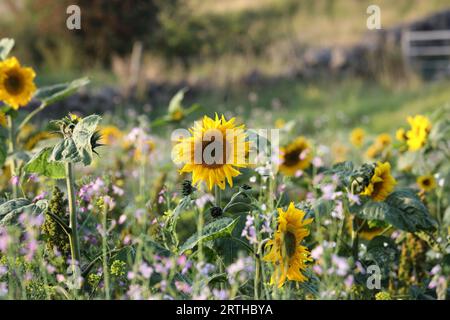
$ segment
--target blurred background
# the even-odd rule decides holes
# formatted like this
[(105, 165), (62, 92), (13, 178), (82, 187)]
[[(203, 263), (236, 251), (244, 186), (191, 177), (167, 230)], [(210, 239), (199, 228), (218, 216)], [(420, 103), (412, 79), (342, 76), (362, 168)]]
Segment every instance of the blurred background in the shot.
[[(387, 130), (410, 114), (430, 111), (449, 102), (450, 48), (450, 0), (388, 0), (372, 1), (350, 0), (45, 0), (0, 0), (0, 37), (11, 37), (16, 39), (15, 55), (38, 71), (37, 83), (42, 85), (89, 75), (94, 84), (90, 88), (49, 111), (53, 114), (62, 110), (119, 113), (129, 109), (155, 117), (165, 112), (170, 99), (179, 89), (187, 87), (185, 104), (199, 103), (207, 112), (218, 111), (228, 112), (263, 123), (274, 123), (275, 117), (282, 120), (297, 119), (305, 131), (334, 131), (343, 126), (363, 125), (376, 132)], [(81, 30), (68, 30), (66, 8), (74, 3), (81, 8)], [(380, 7), (381, 30), (369, 30), (367, 26), (367, 9), (371, 4)]]

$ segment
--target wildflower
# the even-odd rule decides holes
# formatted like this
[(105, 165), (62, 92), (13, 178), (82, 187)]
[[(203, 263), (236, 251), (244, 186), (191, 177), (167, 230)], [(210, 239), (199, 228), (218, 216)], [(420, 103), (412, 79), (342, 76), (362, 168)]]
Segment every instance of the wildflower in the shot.
[(110, 268), (111, 274), (118, 277), (124, 276), (126, 273), (126, 262), (119, 260), (115, 260), (112, 264)]
[(381, 133), (383, 134), (378, 135), (376, 139), (375, 144), (381, 148), (379, 149), (383, 149), (389, 146), (392, 142), (391, 136), (390, 135), (386, 133)]
[(32, 68), (24, 67), (21, 66), (19, 61), (14, 56), (4, 61), (0, 62), (0, 100), (11, 106), (12, 108), (16, 110), (20, 107), (27, 105), (31, 99), (36, 90), (36, 87), (34, 83), (35, 73)]
[(408, 148), (409, 146), (409, 151), (417, 151), (425, 145), (428, 135), (431, 130), (431, 124), (430, 120), (426, 117), (422, 115), (417, 115), (413, 117), (408, 117), (407, 120), (411, 127), (411, 129), (406, 132), (407, 142)]
[(279, 288), (285, 283), (286, 279), (294, 281), (302, 282), (307, 280), (306, 276), (302, 273), (306, 268), (306, 263), (311, 260), (309, 250), (300, 244), (305, 237), (309, 235), (309, 231), (304, 227), (311, 223), (313, 219), (305, 219), (305, 212), (295, 207), (292, 201), (286, 212), (279, 208), (278, 211), (279, 215), (278, 220), (278, 229), (274, 235), (274, 239), (267, 242), (266, 247), (270, 247), (270, 251), (263, 259), (274, 264), (275, 268), (275, 272), (272, 276), (271, 280), (271, 284), (277, 284)]
[(8, 284), (5, 282), (1, 282), (0, 285), (0, 297), (6, 296), (8, 293)]
[(143, 262), (139, 267), (139, 271), (144, 278), (149, 279), (153, 273), (154, 269), (147, 264), (148, 263)]
[(255, 226), (254, 225), (254, 217), (250, 215), (247, 215), (246, 220), (246, 222), (243, 230), (241, 234), (241, 236), (247, 238), (245, 239), (249, 240), (250, 244), (254, 244), (257, 242)]
[(392, 300), (391, 296), (388, 292), (384, 291), (382, 291), (378, 292), (375, 296), (375, 299), (378, 300)]
[(353, 130), (350, 135), (350, 142), (356, 147), (361, 147), (363, 144), (365, 136), (365, 131), (361, 128), (357, 128)]
[[(192, 172), (192, 179), (194, 186), (204, 181), (210, 190), (216, 185), (225, 190), (225, 178), (229, 185), (233, 186), (233, 178), (241, 174), (236, 168), (246, 167), (245, 160), (245, 155), (249, 149), (249, 142), (245, 142), (246, 136), (243, 125), (238, 127), (235, 126), (235, 117), (227, 121), (222, 114), (221, 118), (216, 114), (215, 120), (206, 116), (200, 121), (196, 122), (194, 126), (191, 130), (192, 136), (179, 139), (173, 150), (175, 157), (175, 162), (184, 164), (179, 173), (187, 173)], [(211, 154), (207, 154), (212, 147), (211, 143), (218, 144), (219, 150), (216, 147), (210, 150)], [(216, 138), (221, 140), (215, 141)]]
[(293, 142), (284, 147), (280, 148), (280, 171), (285, 175), (290, 176), (294, 176), (297, 171), (305, 169), (309, 167), (312, 159), (312, 153), (310, 144), (306, 138), (302, 136), (296, 138)]
[(425, 191), (427, 192), (432, 190), (436, 188), (437, 184), (435, 179), (433, 175), (425, 175), (423, 176), (419, 176), (416, 181), (416, 182), (420, 189)]
[(375, 201), (383, 201), (393, 190), (396, 184), (396, 180), (392, 177), (391, 172), (391, 165), (387, 162), (384, 163), (378, 162), (375, 167), (374, 172), (371, 178), (370, 177), (370, 182), (360, 194), (371, 197)]
[(278, 129), (279, 129), (283, 128), (286, 124), (286, 122), (283, 118), (280, 118), (276, 119), (275, 123), (275, 127)]
[(101, 128), (100, 127), (101, 140), (103, 144), (110, 145), (116, 143), (122, 139), (124, 135), (124, 134), (121, 130), (114, 126), (105, 126)]

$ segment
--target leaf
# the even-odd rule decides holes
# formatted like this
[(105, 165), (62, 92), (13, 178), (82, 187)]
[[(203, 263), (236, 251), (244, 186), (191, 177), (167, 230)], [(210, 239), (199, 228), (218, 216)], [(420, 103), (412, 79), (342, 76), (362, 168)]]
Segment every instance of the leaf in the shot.
[(47, 207), (47, 200), (41, 200), (34, 203), (27, 199), (23, 198), (17, 198), (19, 199), (14, 199), (6, 202), (0, 205), (0, 226), (6, 226), (15, 223), (16, 219), (18, 215), (24, 212), (28, 212), (35, 215), (41, 214)]
[(25, 172), (30, 173), (34, 173), (38, 174), (54, 179), (65, 179), (65, 171), (64, 164), (60, 162), (50, 161), (49, 158), (52, 152), (52, 147), (48, 147), (43, 149), (38, 153), (26, 164), (24, 168)]
[(82, 119), (75, 127), (73, 131), (72, 137), (78, 151), (80, 158), (84, 165), (89, 165), (92, 160), (92, 155), (91, 138), (95, 132), (101, 117), (97, 115), (92, 115)]
[(211, 241), (216, 239), (230, 236), (239, 219), (240, 218), (232, 219), (227, 217), (223, 217), (225, 218), (218, 219), (209, 224), (204, 227), (203, 232), (200, 236), (196, 233), (186, 240), (186, 241), (180, 248), (180, 254), (195, 247), (198, 243)]
[(387, 213), (386, 219), (389, 223), (398, 228), (406, 231), (413, 232), (427, 230), (435, 230), (436, 223), (430, 215), (426, 206), (421, 201), (413, 190), (407, 189), (401, 189), (391, 193), (385, 201), (389, 205), (390, 209)]
[(73, 94), (80, 88), (88, 84), (91, 81), (87, 78), (81, 78), (75, 80), (71, 82), (49, 86), (44, 87), (39, 89), (36, 93), (35, 98), (39, 100), (44, 104), (49, 105), (61, 100)]
[(427, 208), (420, 200), (413, 190), (407, 189), (400, 189), (390, 194), (384, 202), (375, 202), (370, 200), (359, 206), (351, 206), (350, 211), (359, 217), (366, 220), (376, 220), (385, 221), (397, 228), (405, 231), (412, 232), (427, 230), (434, 230), (436, 223), (430, 215)]
[(187, 197), (182, 198), (178, 205), (175, 207), (171, 216), (170, 223), (168, 227), (170, 232), (171, 232), (175, 229), (177, 221), (181, 213), (188, 207), (191, 202), (191, 197), (189, 196), (185, 196)]
[(170, 114), (171, 114), (179, 110), (183, 109), (181, 103), (184, 98), (184, 94), (187, 92), (187, 88), (182, 88), (184, 89), (179, 90), (172, 98), (169, 103), (168, 112)]
[(4, 38), (0, 40), (0, 60), (5, 60), (14, 46), (14, 40), (9, 38)]
[(333, 166), (328, 172), (325, 173), (329, 174), (336, 174), (343, 183), (347, 185), (352, 174), (354, 169), (354, 164), (350, 161), (344, 161), (346, 162), (341, 162), (334, 165)]
[(394, 241), (388, 237), (382, 236), (377, 236), (368, 243), (367, 250), (366, 259), (370, 260), (376, 263), (380, 267), (384, 269), (383, 275), (387, 276), (391, 268), (391, 264), (395, 262), (395, 261), (398, 256), (398, 252), (397, 247)]
[(0, 167), (2, 167), (5, 162), (7, 155), (7, 146), (5, 140), (1, 135), (0, 137)]

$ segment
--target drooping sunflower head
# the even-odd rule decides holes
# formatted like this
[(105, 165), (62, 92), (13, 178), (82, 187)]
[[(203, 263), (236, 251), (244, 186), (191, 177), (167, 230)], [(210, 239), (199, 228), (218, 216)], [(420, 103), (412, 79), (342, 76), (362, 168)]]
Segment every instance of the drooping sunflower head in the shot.
[(363, 192), (359, 193), (362, 195), (368, 196), (375, 201), (381, 201), (385, 200), (394, 189), (396, 182), (395, 178), (391, 174), (391, 165), (387, 162), (383, 163), (377, 162), (372, 176), (369, 183), (365, 188)]
[(305, 169), (309, 167), (313, 156), (310, 143), (305, 137), (301, 136), (296, 138), (293, 142), (284, 147), (280, 148), (280, 165), (279, 169), (284, 175), (289, 176), (294, 176), (297, 171)]
[(435, 179), (433, 175), (425, 175), (423, 176), (419, 176), (416, 181), (420, 189), (425, 191), (427, 192), (432, 190), (436, 188), (437, 184)]
[(361, 128), (355, 128), (350, 134), (350, 142), (356, 147), (361, 147), (363, 144), (365, 136), (365, 131)]
[(310, 253), (306, 247), (300, 244), (309, 234), (309, 230), (305, 227), (312, 222), (313, 218), (305, 219), (305, 212), (295, 207), (292, 201), (285, 212), (279, 207), (278, 227), (273, 239), (269, 240), (265, 246), (270, 250), (263, 260), (272, 263), (275, 269), (271, 279), (271, 284), (275, 284), (280, 287), (288, 280), (302, 282), (308, 279), (303, 273), (307, 267), (307, 262), (312, 261), (310, 257)]
[(204, 181), (210, 190), (216, 185), (225, 190), (225, 179), (231, 187), (232, 186), (234, 177), (241, 173), (236, 168), (242, 168), (248, 165), (246, 158), (249, 151), (249, 142), (246, 140), (247, 136), (244, 130), (244, 125), (240, 126), (235, 126), (235, 117), (227, 121), (223, 115), (220, 117), (216, 114), (214, 119), (204, 116), (201, 121), (197, 121), (190, 130), (190, 135), (179, 139), (173, 149), (173, 154), (174, 162), (183, 165), (179, 173), (192, 173), (192, 181), (195, 186)]
[(423, 147), (427, 140), (428, 135), (431, 130), (432, 126), (430, 120), (426, 117), (422, 115), (417, 115), (413, 117), (408, 117), (407, 120), (411, 127), (411, 129), (406, 132), (407, 144), (409, 148), (409, 151), (416, 151)]
[(36, 90), (36, 87), (34, 83), (35, 73), (32, 68), (24, 67), (21, 66), (19, 61), (14, 56), (4, 61), (0, 62), (0, 100), (9, 105), (16, 110), (20, 107), (27, 105), (31, 99)]

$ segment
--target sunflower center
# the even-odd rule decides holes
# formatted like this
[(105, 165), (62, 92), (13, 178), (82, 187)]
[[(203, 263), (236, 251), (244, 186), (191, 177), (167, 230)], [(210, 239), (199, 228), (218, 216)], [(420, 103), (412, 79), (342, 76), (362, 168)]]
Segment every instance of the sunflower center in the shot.
[(430, 179), (427, 178), (423, 180), (422, 183), (424, 186), (430, 186), (431, 184), (431, 183)]
[(294, 234), (288, 231), (284, 234), (283, 249), (283, 253), (285, 253), (285, 256), (290, 258), (291, 257), (295, 254), (296, 248), (296, 238)]
[(216, 141), (216, 136), (211, 136), (210, 141), (202, 141), (201, 144), (202, 156), (202, 160), (201, 164), (206, 167), (213, 169), (218, 168), (226, 164), (230, 157), (231, 149), (231, 144), (227, 141), (225, 137)]
[(10, 72), (12, 73), (8, 74), (5, 80), (4, 85), (9, 94), (15, 95), (19, 94), (23, 91), (24, 83), (23, 78), (20, 73), (14, 72)]
[(286, 166), (295, 166), (300, 160), (300, 156), (303, 150), (301, 149), (295, 149), (285, 154), (283, 164)]

